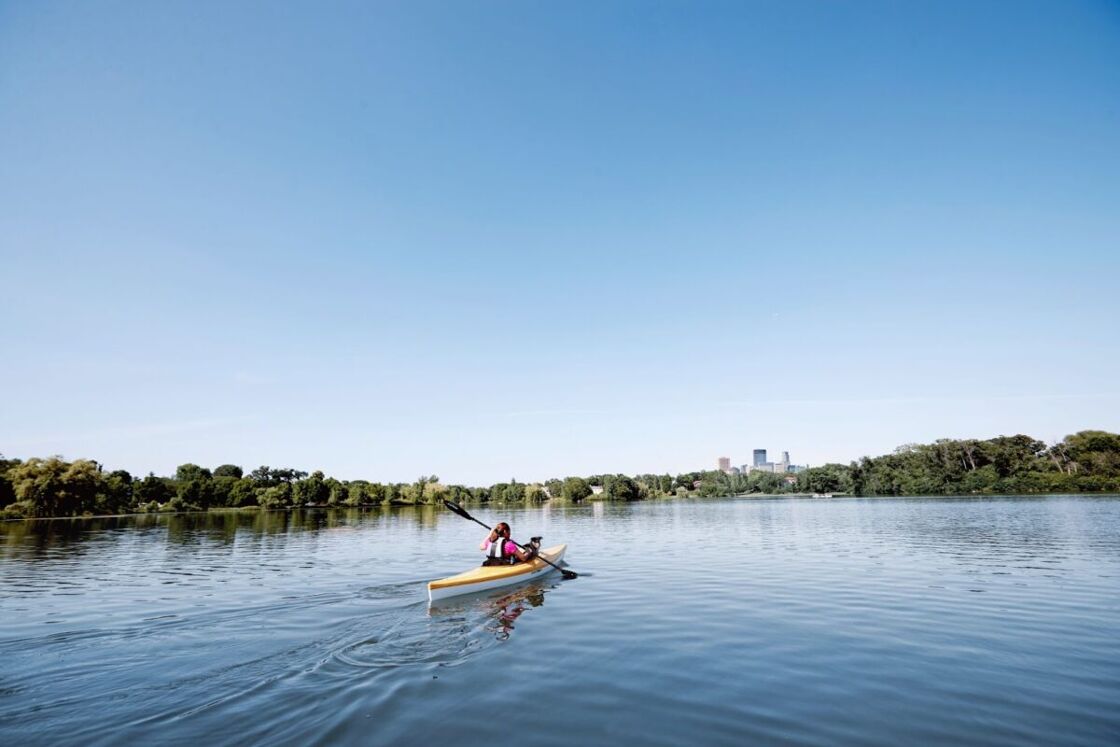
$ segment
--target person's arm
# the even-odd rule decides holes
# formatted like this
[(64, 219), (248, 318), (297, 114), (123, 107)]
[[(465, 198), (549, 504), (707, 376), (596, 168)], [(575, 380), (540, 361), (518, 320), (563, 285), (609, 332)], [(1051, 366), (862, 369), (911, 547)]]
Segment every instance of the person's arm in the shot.
[(480, 550), (485, 552), (488, 548), (490, 544), (496, 539), (495, 534), (492, 530), (485, 540), (480, 543)]

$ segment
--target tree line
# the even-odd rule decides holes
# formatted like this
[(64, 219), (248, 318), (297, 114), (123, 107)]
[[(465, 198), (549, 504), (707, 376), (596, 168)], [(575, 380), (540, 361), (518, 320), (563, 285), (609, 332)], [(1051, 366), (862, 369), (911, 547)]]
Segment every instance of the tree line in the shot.
[(442, 483), (436, 475), (422, 476), (410, 483), (382, 483), (363, 480), (342, 481), (318, 472), (261, 466), (246, 474), (238, 465), (224, 464), (211, 469), (193, 464), (179, 465), (174, 476), (135, 477), (125, 470), (108, 471), (89, 458), (67, 461), (57, 456), (21, 460), (0, 458), (0, 518), (49, 517), (253, 508), (351, 507), (438, 504), (442, 499), (474, 503), (539, 503), (547, 500), (576, 503), (591, 499), (629, 501), (680, 496), (708, 497), (745, 494), (822, 493), (865, 495), (908, 495), (1075, 492), (1120, 492), (1120, 435), (1103, 431), (1080, 431), (1051, 446), (1023, 434), (986, 439), (942, 439), (930, 444), (907, 444), (887, 455), (863, 458), (848, 464), (827, 464), (790, 475), (757, 471), (743, 474), (703, 471), (678, 474), (598, 475), (524, 483), (512, 480), (481, 488)]

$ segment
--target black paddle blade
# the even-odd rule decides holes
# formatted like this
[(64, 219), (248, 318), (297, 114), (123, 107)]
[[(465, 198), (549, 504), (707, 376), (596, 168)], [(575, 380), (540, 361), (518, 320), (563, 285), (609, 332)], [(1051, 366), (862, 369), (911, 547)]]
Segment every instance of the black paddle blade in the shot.
[(473, 520), (473, 518), (459, 505), (448, 500), (444, 499), (443, 504), (450, 510), (460, 516), (467, 519)]
[(561, 572), (563, 578), (569, 580), (573, 579), (578, 578), (578, 574), (576, 572), (562, 569)]

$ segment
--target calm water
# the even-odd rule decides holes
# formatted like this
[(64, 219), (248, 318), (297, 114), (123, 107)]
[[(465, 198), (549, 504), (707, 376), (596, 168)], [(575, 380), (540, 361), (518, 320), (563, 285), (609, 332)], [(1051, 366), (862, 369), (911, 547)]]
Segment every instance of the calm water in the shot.
[(429, 609), (423, 582), (475, 565), (481, 529), (444, 510), (171, 517), (0, 525), (0, 744), (345, 744), (488, 743), (497, 731), (535, 745), (612, 742), (654, 744), (1116, 744), (1120, 739), (1120, 498), (1051, 497), (978, 499), (718, 500), (475, 512), (486, 523), (508, 518), (518, 536), (570, 542), (568, 561), (581, 578), (540, 584)]

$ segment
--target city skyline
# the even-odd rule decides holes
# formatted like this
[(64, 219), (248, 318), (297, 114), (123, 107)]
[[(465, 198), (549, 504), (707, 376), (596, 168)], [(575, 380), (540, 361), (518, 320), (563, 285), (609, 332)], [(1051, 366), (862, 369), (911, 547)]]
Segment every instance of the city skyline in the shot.
[(847, 463), (915, 442), (1023, 433), (1051, 442), (1088, 427), (1120, 432), (1120, 296), (1112, 286), (1120, 268), (1120, 134), (1115, 115), (1120, 84), (1120, 14), (1111, 3), (1017, 4), (580, 5), (364, 4), (286, 7), (167, 3), (134, 5), (8, 3), (0, 5), (0, 99), (0, 225), (6, 357), (0, 369), (0, 452), (18, 459), (57, 453), (142, 473), (170, 474), (179, 463), (289, 466), (338, 476), (404, 482), (429, 473), (465, 485), (607, 473), (688, 472), (703, 468), (729, 444), (790, 444), (804, 464)]
[(797, 473), (806, 469), (809, 465), (796, 465), (791, 462), (789, 451), (782, 450), (782, 460), (775, 462), (768, 460), (768, 450), (764, 448), (755, 448), (751, 450), (753, 461), (733, 466), (731, 457), (721, 456), (717, 458), (717, 470), (730, 474), (747, 474), (753, 471), (762, 471), (774, 473)]

